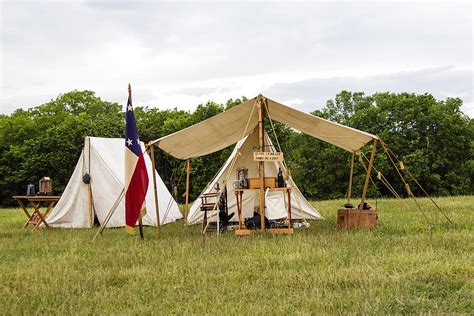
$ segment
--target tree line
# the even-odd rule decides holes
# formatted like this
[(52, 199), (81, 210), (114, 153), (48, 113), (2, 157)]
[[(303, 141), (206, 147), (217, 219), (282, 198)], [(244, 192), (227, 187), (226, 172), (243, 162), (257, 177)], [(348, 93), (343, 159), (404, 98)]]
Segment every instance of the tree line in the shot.
[[(341, 91), (320, 110), (315, 110), (312, 114), (380, 136), (431, 195), (453, 195), (472, 194), (474, 186), (474, 121), (461, 112), (462, 100), (458, 98), (436, 99), (430, 94), (396, 93), (385, 92), (367, 95), (361, 92)], [(112, 137), (124, 137), (124, 105), (102, 100), (92, 90), (67, 92), (44, 104), (28, 109), (18, 109), (10, 115), (0, 115), (0, 206), (14, 206), (11, 196), (25, 193), (27, 184), (32, 183), (37, 185), (40, 178), (47, 175), (53, 179), (54, 190), (60, 194), (65, 187), (80, 155), (85, 136)], [(351, 154), (341, 149), (274, 122), (275, 131), (294, 179), (302, 192), (309, 199), (324, 199), (345, 197), (347, 191)], [(162, 110), (152, 107), (135, 107), (135, 116), (140, 137), (145, 143), (195, 124), (246, 101), (244, 96), (221, 104), (211, 101), (200, 105), (193, 111), (185, 111), (176, 109)], [(191, 200), (197, 197), (228, 157), (233, 148), (229, 147), (218, 152), (192, 160), (191, 183), (190, 191)], [(178, 192), (178, 201), (182, 202), (185, 180), (185, 163), (170, 156), (160, 150), (155, 150), (157, 169), (169, 189), (176, 185)], [(400, 194), (406, 191), (403, 184), (387, 158), (380, 149), (374, 164)], [(364, 178), (364, 169), (355, 159), (353, 196), (360, 195)], [(374, 178), (375, 186), (369, 186), (369, 197), (390, 196), (390, 192)], [(423, 194), (418, 189), (414, 188), (414, 194)], [(364, 148), (363, 154), (369, 153), (370, 148)], [(267, 131), (272, 128), (267, 121)]]

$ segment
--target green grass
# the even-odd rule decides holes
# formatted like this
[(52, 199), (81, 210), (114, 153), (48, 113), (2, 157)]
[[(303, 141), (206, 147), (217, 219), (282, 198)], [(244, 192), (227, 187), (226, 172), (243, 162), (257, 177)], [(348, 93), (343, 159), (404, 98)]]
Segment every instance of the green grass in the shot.
[(218, 236), (210, 234), (204, 239), (200, 237), (198, 226), (184, 228), (180, 222), (164, 226), (159, 236), (153, 228), (145, 228), (145, 241), (126, 234), (123, 229), (109, 229), (95, 242), (91, 241), (97, 229), (67, 229), (41, 230), (35, 233), (20, 229), (26, 218), (19, 209), (0, 209), (0, 313), (5, 314), (190, 314), (282, 314), (287, 313), (310, 314), (391, 314), (422, 313), (473, 314), (473, 300), (474, 196), (436, 199), (455, 223), (454, 227), (447, 225), (441, 214), (424, 199), (419, 199), (435, 225), (433, 231), (428, 229), (419, 211), (407, 199), (408, 209), (395, 200), (378, 200), (380, 227), (374, 231), (336, 231), (336, 210), (343, 200), (314, 202), (316, 207), (327, 220), (311, 222), (310, 229), (299, 229), (292, 236), (261, 234), (237, 238), (231, 233)]

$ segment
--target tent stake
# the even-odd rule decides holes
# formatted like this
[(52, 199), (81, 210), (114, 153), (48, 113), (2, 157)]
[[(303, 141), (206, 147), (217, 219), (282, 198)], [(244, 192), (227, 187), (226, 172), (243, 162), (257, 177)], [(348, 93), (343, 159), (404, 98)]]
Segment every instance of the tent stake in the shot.
[(373, 164), (374, 159), (377, 145), (377, 139), (374, 139), (373, 145), (373, 149), (371, 155), (369, 163), (366, 177), (363, 189), (363, 192), (361, 202), (359, 206), (359, 210), (362, 210), (364, 202), (366, 198), (367, 191), (370, 177), (371, 171)]
[(189, 183), (191, 166), (190, 159), (187, 159), (186, 162), (186, 186), (185, 201), (184, 220), (184, 225), (187, 225), (187, 219), (189, 208)]
[[(153, 183), (154, 189), (154, 193), (155, 207), (157, 222), (157, 231), (160, 232), (160, 219), (159, 210), (158, 197), (156, 180), (156, 176), (155, 171), (156, 173), (155, 162), (154, 147), (152, 144), (150, 147), (150, 153), (152, 164)], [(139, 224), (140, 222), (141, 224), (141, 218), (140, 220)], [(143, 233), (141, 229), (141, 234)]]
[(348, 192), (348, 202), (349, 204), (351, 200), (352, 188), (352, 180), (353, 176), (354, 160), (354, 152), (352, 152), (351, 162), (350, 169), (349, 183)]

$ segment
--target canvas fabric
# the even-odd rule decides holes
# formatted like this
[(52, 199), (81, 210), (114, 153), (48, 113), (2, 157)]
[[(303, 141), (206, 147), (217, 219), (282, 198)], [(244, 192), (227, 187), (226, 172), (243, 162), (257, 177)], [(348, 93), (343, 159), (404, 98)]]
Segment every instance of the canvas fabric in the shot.
[[(95, 213), (100, 223), (102, 224), (111, 208), (119, 196), (124, 186), (124, 148), (125, 140), (118, 138), (108, 138), (86, 137), (84, 148), (72, 175), (59, 201), (49, 215), (47, 221), (52, 227), (79, 228), (91, 227), (88, 198), (88, 185), (83, 182), (82, 178), (85, 173), (89, 173), (91, 177), (91, 184)], [(182, 217), (177, 204), (168, 190), (158, 173), (154, 170), (156, 177), (159, 209), (161, 224), (173, 222)], [(148, 173), (149, 182), (148, 191), (146, 197), (146, 204), (147, 212), (143, 219), (143, 225), (157, 226), (153, 184), (152, 164), (142, 142), (141, 144)], [(106, 227), (125, 227), (125, 202), (123, 198), (108, 223)]]
[[(231, 221), (238, 221), (236, 198), (233, 189), (233, 184), (237, 179), (237, 168), (242, 167), (248, 168), (248, 176), (252, 178), (258, 178), (258, 164), (253, 159), (253, 153), (259, 144), (258, 137), (258, 129), (255, 128), (252, 133), (237, 143), (233, 151), (221, 169), (207, 187), (202, 193), (216, 192), (214, 189), (217, 182), (222, 189), (227, 182), (227, 199), (229, 214), (233, 212), (235, 213)], [(291, 178), (287, 181), (287, 185), (292, 189), (291, 195), (292, 219), (317, 219), (322, 217), (304, 197)], [(286, 193), (279, 191), (265, 191), (266, 217), (273, 220), (287, 218), (287, 207), (288, 203)], [(259, 190), (243, 192), (243, 208), (242, 217), (244, 218), (253, 216), (254, 207), (259, 205)], [(201, 206), (201, 199), (197, 198), (191, 206), (188, 216), (187, 221), (190, 225), (202, 222), (205, 214), (200, 210)], [(282, 162), (265, 162), (265, 177), (277, 177), (279, 167), (286, 173), (286, 169)], [(270, 146), (269, 151), (276, 151), (273, 146), (271, 141), (267, 134), (265, 134), (265, 143)], [(212, 221), (217, 221), (217, 212), (209, 219)], [(236, 157), (235, 164), (231, 161)]]
[(236, 143), (251, 132), (258, 122), (257, 112), (254, 108), (255, 98), (194, 125), (172, 134), (163, 137), (158, 140), (151, 142), (169, 154), (179, 159), (185, 159), (197, 157), (209, 154), (225, 148)]
[[(169, 154), (179, 159), (185, 159), (197, 157), (212, 153), (234, 144), (247, 135), (258, 125), (258, 113), (255, 105), (256, 97), (237, 106), (190, 127), (151, 142)], [(292, 128), (351, 152), (356, 151), (372, 140), (377, 139), (377, 136), (318, 117), (295, 109), (267, 98), (268, 112), (272, 120), (280, 122)]]
[(275, 120), (299, 131), (329, 143), (350, 152), (356, 151), (377, 137), (377, 136), (340, 124), (306, 113), (294, 109), (269, 99), (268, 99), (268, 114), (272, 120)]

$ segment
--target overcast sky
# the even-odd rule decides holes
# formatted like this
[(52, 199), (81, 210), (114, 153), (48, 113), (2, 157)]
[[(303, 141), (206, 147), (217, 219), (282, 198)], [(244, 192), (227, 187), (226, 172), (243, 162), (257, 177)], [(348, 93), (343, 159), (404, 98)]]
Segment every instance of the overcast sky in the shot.
[(1, 113), (10, 113), (19, 107), (27, 108), (47, 102), (62, 93), (77, 89), (93, 90), (104, 100), (126, 103), (128, 82), (132, 84), (135, 105), (165, 108), (194, 109), (198, 104), (211, 100), (221, 102), (242, 96), (253, 97), (259, 93), (305, 111), (321, 108), (341, 90), (363, 91), (368, 94), (385, 91), (400, 92), (432, 93), (436, 98), (461, 97), (465, 103), (462, 111), (474, 118), (473, 93), (473, 6), (468, 2), (420, 3), (380, 2), (301, 2), (295, 4), (282, 2), (238, 2), (214, 3), (210, 2), (62, 1), (1, 1)]

